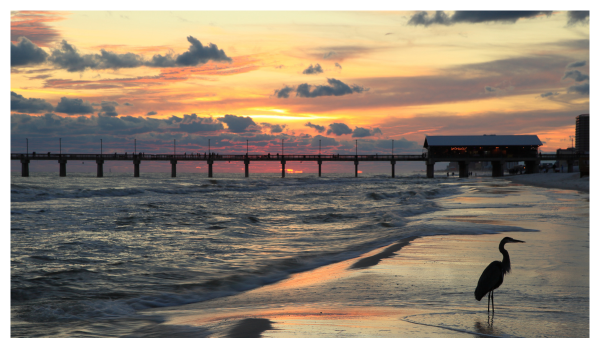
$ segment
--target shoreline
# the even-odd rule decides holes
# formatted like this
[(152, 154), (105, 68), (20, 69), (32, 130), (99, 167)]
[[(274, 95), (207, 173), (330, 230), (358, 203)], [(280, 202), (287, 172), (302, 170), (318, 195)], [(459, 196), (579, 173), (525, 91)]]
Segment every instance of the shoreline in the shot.
[[(152, 332), (193, 333), (213, 337), (260, 337), (365, 336), (387, 337), (506, 336), (589, 336), (589, 313), (585, 302), (589, 289), (589, 261), (584, 259), (589, 251), (588, 225), (557, 217), (548, 217), (548, 213), (578, 215), (589, 210), (585, 196), (579, 196), (571, 191), (558, 196), (524, 188), (508, 188), (500, 194), (495, 190), (481, 197), (481, 190), (440, 202), (448, 207), (437, 213), (428, 222), (457, 222), (474, 224), (500, 224), (515, 227), (502, 232), (471, 234), (435, 234), (404, 239), (354, 258), (292, 275), (281, 281), (227, 297), (180, 306), (142, 311), (145, 315), (159, 316), (165, 321), (140, 328), (134, 335)], [(476, 301), (473, 294), (478, 278), (489, 262), (499, 259), (498, 243), (505, 235), (527, 242), (508, 246), (514, 268), (496, 294), (495, 317), (488, 316), (486, 300)], [(539, 207), (511, 207), (519, 199), (540, 202)], [(533, 181), (530, 175), (523, 175), (520, 181), (538, 183), (548, 179), (548, 173), (545, 177)], [(562, 304), (559, 308), (546, 297), (555, 293)], [(549, 207), (539, 199), (561, 203), (561, 208)], [(503, 205), (510, 205), (511, 219), (506, 219)], [(571, 322), (569, 327), (562, 326), (564, 322)], [(566, 181), (573, 175), (564, 175)]]
[(580, 173), (538, 173), (534, 174), (528, 174), (509, 176), (503, 176), (502, 178), (514, 183), (545, 188), (554, 189), (576, 190), (577, 191), (589, 193), (589, 176), (579, 177)]

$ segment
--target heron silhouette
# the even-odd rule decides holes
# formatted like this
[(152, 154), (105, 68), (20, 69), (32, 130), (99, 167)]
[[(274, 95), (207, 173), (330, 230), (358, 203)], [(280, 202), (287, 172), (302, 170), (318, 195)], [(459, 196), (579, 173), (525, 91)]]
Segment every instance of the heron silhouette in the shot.
[(508, 252), (504, 247), (506, 243), (525, 243), (524, 241), (516, 240), (510, 237), (504, 237), (499, 244), (499, 250), (503, 256), (502, 262), (498, 261), (494, 261), (487, 266), (480, 277), (474, 294), (476, 299), (479, 301), (488, 293), (488, 314), (489, 312), (490, 297), (492, 304), (492, 312), (494, 312), (493, 295), (493, 291), (503, 284), (504, 275), (510, 272), (511, 268), (510, 258)]

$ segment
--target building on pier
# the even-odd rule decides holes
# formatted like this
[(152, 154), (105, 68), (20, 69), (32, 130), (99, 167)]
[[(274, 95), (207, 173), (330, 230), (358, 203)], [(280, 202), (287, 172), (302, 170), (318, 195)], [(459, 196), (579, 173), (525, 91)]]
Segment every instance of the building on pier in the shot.
[(529, 172), (537, 172), (539, 164), (538, 149), (543, 144), (536, 135), (494, 135), (460, 136), (426, 136), (423, 146), (426, 150), (427, 164), (427, 177), (433, 177), (433, 165), (437, 162), (458, 162), (459, 166), (459, 177), (468, 177), (469, 163), (485, 161), (492, 163), (492, 176), (503, 176), (506, 163), (524, 161)]

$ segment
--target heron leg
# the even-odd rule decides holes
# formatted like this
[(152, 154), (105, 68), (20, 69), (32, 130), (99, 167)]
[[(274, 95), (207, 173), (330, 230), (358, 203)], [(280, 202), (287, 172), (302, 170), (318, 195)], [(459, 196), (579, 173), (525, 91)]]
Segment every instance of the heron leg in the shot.
[(489, 312), (490, 298), (490, 294), (492, 293), (488, 293), (488, 314)]
[(492, 307), (492, 313), (494, 313), (494, 307), (493, 294), (493, 290), (491, 293)]

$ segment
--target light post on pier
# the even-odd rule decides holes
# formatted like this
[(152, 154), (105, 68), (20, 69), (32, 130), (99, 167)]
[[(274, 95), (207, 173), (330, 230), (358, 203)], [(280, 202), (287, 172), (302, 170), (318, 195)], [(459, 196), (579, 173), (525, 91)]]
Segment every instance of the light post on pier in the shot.
[(574, 136), (570, 135), (569, 137), (572, 143), (572, 147), (570, 148), (574, 148), (573, 141), (575, 138)]
[(247, 151), (246, 155), (248, 156), (249, 151), (248, 148), (249, 150), (248, 142), (248, 138), (247, 141)]
[(210, 150), (210, 138), (208, 141), (209, 157), (211, 155)]
[(26, 146), (27, 158), (28, 156), (28, 138), (26, 138)]
[(319, 138), (319, 155), (321, 155), (321, 141)]
[(284, 139), (282, 139), (282, 157), (284, 154)]
[(356, 157), (357, 155), (357, 140), (355, 140), (356, 144)]
[(136, 143), (136, 139), (134, 137), (134, 156), (137, 152)]
[(394, 140), (392, 140), (392, 157), (393, 159), (394, 149)]

